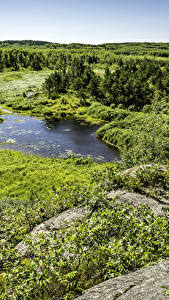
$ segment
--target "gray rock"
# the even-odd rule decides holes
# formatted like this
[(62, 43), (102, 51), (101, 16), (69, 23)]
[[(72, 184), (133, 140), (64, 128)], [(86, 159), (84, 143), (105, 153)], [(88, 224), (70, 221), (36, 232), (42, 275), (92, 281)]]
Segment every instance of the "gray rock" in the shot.
[(135, 207), (139, 205), (140, 204), (147, 204), (157, 216), (160, 216), (165, 215), (165, 208), (169, 208), (169, 201), (166, 200), (168, 199), (163, 200), (163, 202), (159, 202), (156, 200), (145, 196), (137, 193), (131, 192), (124, 190), (119, 190), (121, 189), (115, 191), (111, 191), (108, 195), (108, 198), (111, 199), (115, 199), (118, 203), (122, 203), (123, 204), (128, 203)]
[[(148, 165), (141, 165), (135, 166), (129, 169), (125, 170), (118, 174), (122, 177), (127, 177), (129, 176), (133, 178), (137, 178), (138, 174), (138, 171), (148, 171), (151, 169), (149, 168), (156, 170), (158, 173), (159, 171), (159, 177), (161, 173), (162, 177), (165, 174), (169, 173), (169, 169), (164, 165), (154, 165), (150, 164)], [(160, 202), (169, 205), (169, 192), (162, 190), (164, 189), (159, 187), (154, 185), (155, 186), (151, 186), (151, 190), (153, 191), (153, 193), (158, 200), (158, 202)], [(150, 192), (148, 191), (150, 187), (147, 189), (147, 192)], [(146, 187), (145, 190), (146, 191)]]
[(8, 144), (15, 144), (16, 142), (17, 141), (13, 139), (9, 139), (5, 142)]
[[(129, 169), (125, 170), (119, 174), (122, 176), (129, 175), (132, 177), (136, 178), (137, 176), (137, 171), (140, 170), (145, 170), (154, 166), (150, 164), (148, 165), (141, 165), (135, 166)], [(162, 165), (160, 166), (158, 166), (158, 171), (165, 173), (169, 171), (166, 166)]]
[(37, 97), (40, 93), (41, 92), (36, 92), (30, 91), (31, 92), (27, 92), (25, 95), (26, 99), (27, 98)]
[(26, 95), (27, 98), (30, 98), (35, 95), (35, 93), (31, 91), (29, 92), (27, 92)]
[[(75, 207), (70, 209), (69, 209), (62, 213), (57, 215), (42, 223), (41, 223), (34, 228), (30, 233), (31, 234), (33, 238), (40, 234), (41, 233), (48, 233), (52, 230), (58, 231), (57, 230), (66, 224), (69, 226), (72, 224), (75, 219), (82, 218), (90, 211), (87, 208), (83, 207)], [(27, 251), (28, 247), (27, 244), (26, 246), (22, 240), (16, 247), (17, 250), (23, 255), (25, 255)]]
[(169, 299), (169, 295), (164, 295), (165, 290), (163, 287), (165, 286), (169, 288), (169, 260), (164, 261), (160, 261), (157, 265), (141, 269), (135, 272), (112, 279), (103, 282), (88, 290), (82, 296), (75, 298), (78, 300), (116, 300), (114, 299), (123, 300), (163, 300)]

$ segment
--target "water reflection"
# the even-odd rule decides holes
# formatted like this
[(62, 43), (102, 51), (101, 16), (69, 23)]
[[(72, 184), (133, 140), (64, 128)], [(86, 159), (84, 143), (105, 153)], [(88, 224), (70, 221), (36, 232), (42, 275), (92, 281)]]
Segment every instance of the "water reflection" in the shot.
[[(69, 155), (70, 151), (80, 156), (86, 156), (88, 155), (106, 161), (111, 161), (115, 159), (120, 159), (119, 152), (113, 148), (96, 138), (96, 131), (99, 126), (97, 125), (91, 126), (82, 124), (75, 120), (64, 120), (54, 123), (52, 123), (28, 116), (23, 116), (16, 114), (5, 114), (1, 116), (7, 120), (0, 125), (0, 149), (12, 149), (21, 151), (25, 153), (38, 154), (48, 157), (61, 157)], [(14, 143), (6, 143), (10, 140), (16, 141)]]

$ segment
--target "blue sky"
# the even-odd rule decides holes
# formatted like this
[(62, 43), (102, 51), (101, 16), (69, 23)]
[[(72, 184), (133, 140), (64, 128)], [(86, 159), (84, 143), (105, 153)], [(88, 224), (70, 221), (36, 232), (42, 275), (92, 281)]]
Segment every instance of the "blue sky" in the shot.
[(169, 0), (28, 0), (0, 0), (0, 40), (15, 39), (24, 39), (45, 40), (55, 42), (67, 43), (72, 42), (94, 43), (113, 42), (140, 41), (169, 41)]

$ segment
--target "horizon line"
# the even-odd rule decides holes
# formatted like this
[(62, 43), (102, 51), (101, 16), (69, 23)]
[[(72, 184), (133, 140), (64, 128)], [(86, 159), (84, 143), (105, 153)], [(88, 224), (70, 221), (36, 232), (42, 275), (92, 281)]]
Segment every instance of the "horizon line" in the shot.
[(169, 39), (168, 41), (162, 40), (127, 40), (111, 41), (95, 42), (97, 43), (91, 42), (73, 41), (62, 42), (60, 41), (61, 42), (39, 39), (8, 39), (0, 41), (0, 43), (11, 41), (21, 42), (22, 41), (29, 41), (40, 42), (56, 44), (67, 44), (65, 45), (71, 44), (75, 44), (90, 45), (94, 45), (111, 44), (116, 44), (121, 43), (119, 44), (134, 43), (169, 43)]

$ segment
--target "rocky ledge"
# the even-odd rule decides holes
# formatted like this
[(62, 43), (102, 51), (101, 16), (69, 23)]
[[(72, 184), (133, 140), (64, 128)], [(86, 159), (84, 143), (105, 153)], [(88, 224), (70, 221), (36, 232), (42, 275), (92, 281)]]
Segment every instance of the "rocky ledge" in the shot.
[(106, 281), (99, 284), (88, 290), (81, 296), (75, 299), (80, 300), (116, 300), (114, 299), (123, 300), (165, 300), (169, 299), (169, 295), (165, 295), (166, 288), (169, 288), (169, 260), (164, 260), (166, 261), (161, 261), (156, 265), (150, 267), (144, 268), (135, 272), (112, 279)]
[(166, 214), (166, 212), (169, 207), (169, 200), (163, 198), (163, 200), (159, 199), (159, 200), (148, 197), (147, 197), (144, 195), (143, 195), (125, 190), (120, 189), (115, 191), (114, 190), (109, 193), (108, 196), (109, 199), (114, 199), (119, 203), (123, 204), (128, 203), (135, 207), (139, 205), (140, 204), (147, 204), (150, 209), (158, 216), (162, 216)]
[[(56, 231), (63, 226), (64, 226), (67, 224), (68, 227), (72, 224), (75, 219), (82, 218), (90, 211), (87, 208), (83, 207), (74, 207), (76, 208), (69, 209), (59, 214), (36, 226), (30, 233), (31, 236), (32, 234), (32, 238), (35, 237), (41, 233), (48, 233), (52, 230), (54, 230)], [(25, 255), (27, 251), (28, 247), (22, 240), (16, 247), (17, 250), (23, 255)]]

